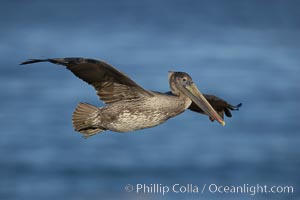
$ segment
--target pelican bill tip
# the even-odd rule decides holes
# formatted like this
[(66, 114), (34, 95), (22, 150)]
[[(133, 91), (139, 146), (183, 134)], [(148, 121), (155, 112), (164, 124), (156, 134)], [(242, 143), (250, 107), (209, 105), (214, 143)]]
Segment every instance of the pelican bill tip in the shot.
[(226, 122), (225, 124), (225, 121), (222, 121), (220, 122), (222, 126), (225, 126)]

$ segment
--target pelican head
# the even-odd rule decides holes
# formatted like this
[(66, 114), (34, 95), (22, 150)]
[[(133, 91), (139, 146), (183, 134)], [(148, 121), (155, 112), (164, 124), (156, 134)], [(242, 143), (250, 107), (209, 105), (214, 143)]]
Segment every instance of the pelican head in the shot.
[(208, 115), (217, 121), (224, 126), (225, 122), (213, 108), (205, 98), (194, 83), (193, 82), (192, 78), (187, 73), (183, 72), (176, 72), (170, 71), (169, 74), (169, 82), (172, 93), (177, 96), (182, 97), (187, 97), (192, 101)]

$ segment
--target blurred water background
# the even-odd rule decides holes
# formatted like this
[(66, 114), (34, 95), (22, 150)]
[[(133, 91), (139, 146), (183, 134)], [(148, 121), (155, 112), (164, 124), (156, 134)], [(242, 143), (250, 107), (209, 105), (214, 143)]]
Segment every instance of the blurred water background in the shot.
[[(182, 1), (176, 0), (154, 1), (135, 0), (123, 1), (0, 1), (0, 57), (1, 61), (0, 74), (1, 105), (0, 120), (0, 199), (45, 200), (62, 199), (66, 200), (99, 199), (291, 199), (300, 199), (300, 137), (299, 133), (300, 69), (300, 2), (291, 0), (213, 1)], [(72, 113), (79, 102), (86, 102), (102, 106), (92, 88), (61, 67), (46, 63), (23, 67), (18, 64), (28, 58), (69, 57), (68, 56), (88, 57), (102, 59), (115, 66), (145, 88), (160, 91), (169, 91), (167, 72), (173, 70), (188, 72), (203, 93), (215, 94), (234, 104), (243, 103), (241, 110), (233, 113), (233, 117), (228, 119), (225, 127), (210, 122), (207, 117), (188, 111), (157, 127), (125, 134), (107, 132), (92, 137), (86, 140), (73, 130), (71, 120)], [(146, 194), (126, 193), (123, 186), (136, 183), (171, 185), (176, 183), (200, 185), (207, 184), (229, 185), (256, 184), (272, 186), (294, 186), (294, 194), (212, 194), (208, 192), (201, 194)]]

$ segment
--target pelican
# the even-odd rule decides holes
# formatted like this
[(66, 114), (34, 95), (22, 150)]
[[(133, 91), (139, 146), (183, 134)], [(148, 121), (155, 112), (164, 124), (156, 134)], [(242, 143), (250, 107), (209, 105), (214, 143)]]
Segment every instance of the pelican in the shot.
[(132, 80), (126, 75), (107, 63), (99, 60), (84, 58), (53, 58), (49, 59), (32, 59), (22, 62), (21, 65), (43, 62), (48, 62), (64, 66), (76, 76), (94, 87), (100, 99), (105, 103), (105, 107), (99, 107), (86, 103), (79, 103), (73, 114), (72, 119), (74, 130), (80, 132), (85, 138), (107, 130), (118, 132), (128, 132), (153, 127), (161, 124), (167, 120), (182, 113), (188, 109), (200, 113), (208, 115), (212, 121), (217, 120), (221, 125), (225, 126), (224, 115), (231, 117), (230, 110), (237, 110), (242, 105), (232, 106), (222, 99), (212, 95), (203, 95), (194, 83), (192, 79), (187, 73), (170, 71), (169, 74), (169, 83), (171, 91), (166, 93), (156, 92), (144, 89)]

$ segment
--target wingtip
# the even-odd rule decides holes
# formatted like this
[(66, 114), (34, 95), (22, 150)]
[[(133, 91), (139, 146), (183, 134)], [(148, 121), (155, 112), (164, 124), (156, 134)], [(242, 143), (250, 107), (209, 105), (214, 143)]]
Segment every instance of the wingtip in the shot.
[(23, 65), (30, 64), (30, 62), (34, 59), (29, 59), (27, 60), (22, 62), (18, 65)]
[(230, 107), (227, 107), (231, 110), (239, 110), (239, 109), (242, 105), (242, 103), (240, 103), (234, 106), (230, 105)]
[(242, 105), (242, 103), (240, 103), (234, 107), (237, 109), (238, 110)]
[(28, 60), (21, 62), (20, 65), (32, 64), (33, 63), (42, 62), (49, 61), (46, 59), (28, 59)]

